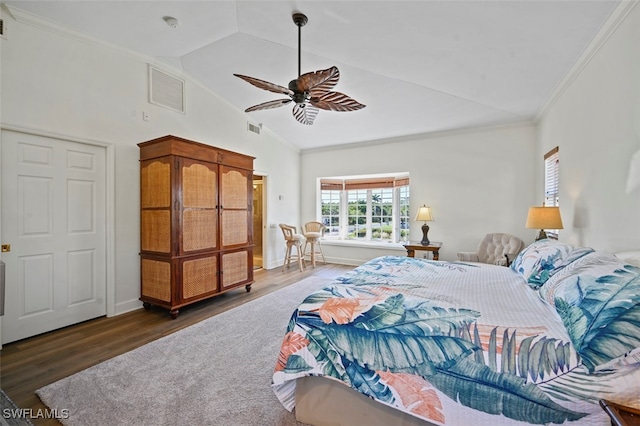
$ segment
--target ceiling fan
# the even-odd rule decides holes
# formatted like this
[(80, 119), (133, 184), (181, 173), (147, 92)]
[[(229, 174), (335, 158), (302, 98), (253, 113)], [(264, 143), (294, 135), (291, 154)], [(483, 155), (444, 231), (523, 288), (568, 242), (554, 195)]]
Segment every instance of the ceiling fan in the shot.
[(289, 82), (288, 88), (259, 79), (238, 74), (234, 75), (257, 87), (271, 92), (288, 95), (288, 98), (269, 101), (247, 108), (245, 112), (281, 107), (293, 101), (295, 104), (292, 111), (296, 120), (303, 124), (312, 125), (320, 109), (335, 111), (354, 111), (365, 107), (365, 105), (340, 92), (330, 91), (338, 82), (340, 74), (338, 68), (334, 66), (327, 69), (301, 74), (301, 29), (308, 21), (306, 15), (297, 12), (292, 15), (293, 21), (298, 27), (298, 78)]

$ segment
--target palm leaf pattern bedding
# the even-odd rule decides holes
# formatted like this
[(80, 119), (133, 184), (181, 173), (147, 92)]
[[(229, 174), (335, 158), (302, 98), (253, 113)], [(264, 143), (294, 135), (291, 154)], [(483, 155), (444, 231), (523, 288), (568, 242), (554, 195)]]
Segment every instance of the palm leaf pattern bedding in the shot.
[[(567, 310), (569, 305), (558, 299), (556, 306), (544, 301), (522, 276), (508, 268), (490, 265), (439, 262), (403, 257), (384, 256), (366, 263), (306, 298), (292, 315), (282, 345), (273, 377), (273, 390), (286, 408), (293, 409), (296, 378), (312, 375), (335, 379), (371, 398), (436, 424), (573, 424), (607, 425), (608, 419), (598, 406), (600, 397), (627, 403), (640, 393), (640, 369), (625, 367), (594, 369), (591, 361), (586, 363), (576, 350), (570, 334), (555, 309)], [(607, 337), (602, 335), (596, 346), (607, 347)], [(618, 333), (624, 328), (622, 320), (614, 324)], [(604, 278), (609, 282), (617, 280), (613, 274)], [(587, 317), (590, 304), (585, 302)]]

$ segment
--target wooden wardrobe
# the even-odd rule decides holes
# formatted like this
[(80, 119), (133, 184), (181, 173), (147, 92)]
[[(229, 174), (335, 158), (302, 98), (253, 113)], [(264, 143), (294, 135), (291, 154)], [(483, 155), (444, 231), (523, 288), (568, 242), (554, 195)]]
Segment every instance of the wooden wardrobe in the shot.
[(138, 144), (140, 151), (141, 261), (141, 298), (146, 310), (155, 305), (169, 309), (170, 316), (175, 319), (181, 307), (244, 285), (249, 292), (253, 281), (252, 177), (254, 157), (233, 152), (170, 135)]

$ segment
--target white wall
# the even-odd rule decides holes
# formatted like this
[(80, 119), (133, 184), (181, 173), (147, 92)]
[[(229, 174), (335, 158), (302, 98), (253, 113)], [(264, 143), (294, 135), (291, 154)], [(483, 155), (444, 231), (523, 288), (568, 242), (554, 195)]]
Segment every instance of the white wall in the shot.
[[(636, 3), (631, 11), (550, 107), (541, 118), (538, 128), (537, 159), (554, 146), (559, 146), (560, 166), (560, 203), (564, 226), (559, 238), (572, 244), (589, 246), (610, 251), (640, 248), (640, 6)], [(537, 170), (539, 189), (542, 184), (542, 170)], [(632, 157), (635, 153), (635, 174), (632, 173)], [(536, 192), (542, 195), (542, 188)]]
[[(115, 254), (116, 312), (123, 312), (139, 306), (139, 152), (137, 143), (170, 134), (254, 156), (256, 171), (267, 176), (267, 222), (297, 221), (299, 217), (299, 150), (266, 130), (259, 136), (246, 130), (247, 116), (193, 82), (186, 81), (187, 113), (183, 114), (148, 103), (148, 69), (145, 59), (86, 41), (17, 22), (5, 13), (3, 17), (8, 27), (7, 40), (2, 39), (1, 66), (1, 82), (2, 124), (75, 139), (94, 140), (115, 145)], [(265, 262), (270, 267), (277, 266), (284, 250), (280, 229), (268, 229), (269, 248)], [(150, 121), (142, 121), (143, 110), (149, 113)]]
[[(491, 232), (507, 232), (518, 236), (531, 243), (537, 232), (523, 228), (528, 209), (535, 201), (534, 163), (532, 159), (535, 147), (535, 128), (531, 125), (515, 125), (504, 127), (455, 132), (359, 145), (317, 150), (304, 150), (302, 156), (301, 221), (316, 220), (317, 192), (317, 178), (321, 177), (377, 173), (410, 172), (411, 214), (414, 218), (418, 207), (425, 203), (433, 208), (434, 221), (430, 222), (429, 240), (444, 242), (439, 256), (441, 260), (455, 260), (457, 252), (475, 249), (483, 236)], [(344, 258), (347, 264), (356, 260), (365, 260), (380, 254), (380, 250), (353, 249), (337, 248), (325, 245), (325, 254), (334, 260)], [(421, 222), (411, 221), (411, 240), (421, 240)], [(397, 250), (381, 254), (398, 254)]]

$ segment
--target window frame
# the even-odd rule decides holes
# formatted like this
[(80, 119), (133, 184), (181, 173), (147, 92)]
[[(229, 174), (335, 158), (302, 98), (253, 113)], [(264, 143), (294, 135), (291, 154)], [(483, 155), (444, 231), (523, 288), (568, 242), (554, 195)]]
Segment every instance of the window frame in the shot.
[[(409, 216), (410, 208), (410, 193), (408, 173), (391, 175), (374, 175), (319, 178), (318, 197), (318, 220), (327, 226), (327, 220), (331, 221), (333, 216), (324, 213), (326, 196), (325, 191), (340, 191), (339, 215), (337, 236), (333, 230), (334, 224), (329, 235), (325, 234), (325, 238), (335, 240), (362, 242), (388, 242), (399, 243), (408, 241), (410, 233), (410, 220)], [(388, 238), (382, 238), (384, 223), (389, 223), (389, 219), (391, 223), (391, 231)], [(380, 215), (375, 215), (376, 197), (379, 193), (381, 204)], [(351, 211), (353, 206), (350, 201), (359, 202), (358, 209), (364, 211), (364, 215)], [(349, 221), (354, 217), (358, 223), (351, 225)], [(403, 222), (407, 224), (405, 229), (400, 229)], [(351, 226), (355, 226), (355, 233), (350, 231)], [(354, 200), (353, 194), (358, 194)], [(362, 236), (358, 236), (359, 229)], [(373, 237), (380, 234), (380, 238)], [(391, 204), (389, 213), (389, 201)], [(373, 219), (379, 217), (379, 221)], [(379, 227), (374, 225), (380, 223)]]

